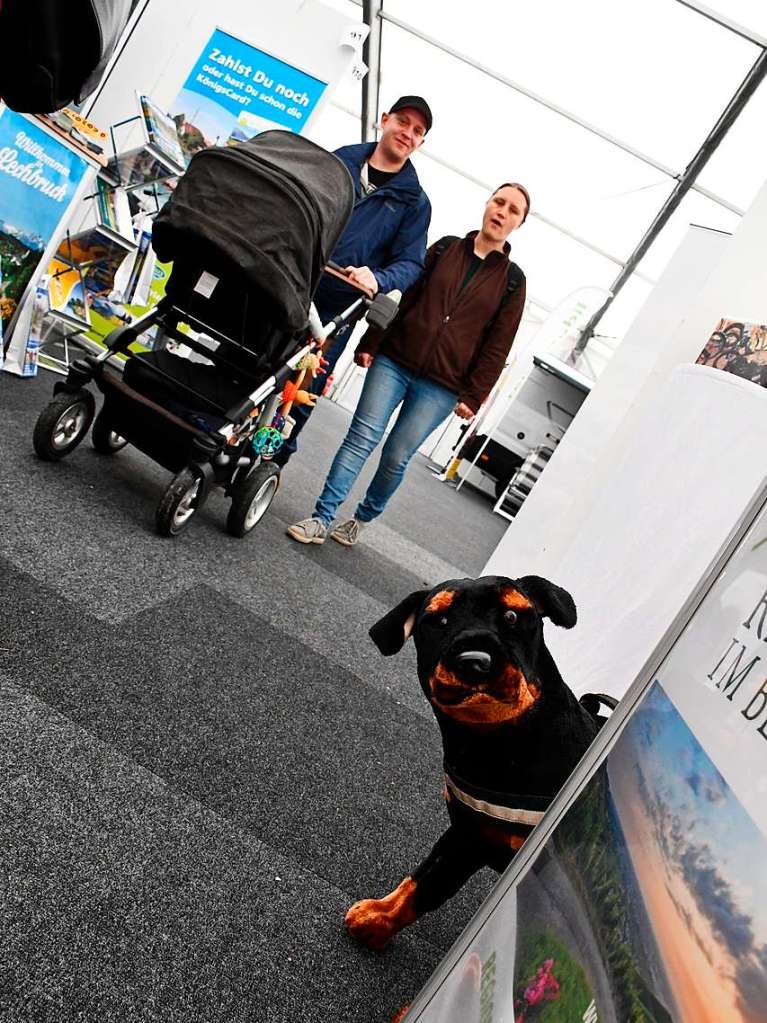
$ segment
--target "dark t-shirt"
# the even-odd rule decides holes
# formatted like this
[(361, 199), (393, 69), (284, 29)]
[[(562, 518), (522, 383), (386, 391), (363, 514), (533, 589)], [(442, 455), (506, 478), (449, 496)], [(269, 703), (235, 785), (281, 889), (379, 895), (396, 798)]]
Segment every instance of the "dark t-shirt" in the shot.
[(473, 253), (471, 260), (464, 277), (460, 288), (459, 293), (463, 291), (483, 264), (484, 260), (479, 256)]
[(367, 166), (368, 178), (369, 183), (376, 188), (380, 188), (393, 178), (399, 171), (389, 172), (381, 171), (368, 164)]

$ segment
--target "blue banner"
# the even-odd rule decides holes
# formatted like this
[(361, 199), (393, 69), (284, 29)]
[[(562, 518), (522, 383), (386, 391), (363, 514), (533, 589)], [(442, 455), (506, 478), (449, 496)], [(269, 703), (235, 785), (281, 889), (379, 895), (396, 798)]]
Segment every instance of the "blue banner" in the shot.
[(64, 216), (89, 167), (88, 162), (26, 118), (0, 105), (0, 260), (2, 267), (2, 284), (0, 288), (0, 320), (7, 325), (24, 291)]
[(325, 83), (266, 53), (222, 31), (217, 29), (197, 60), (173, 106), (174, 115), (183, 114), (185, 122), (181, 131), (182, 144), (190, 151), (209, 145), (222, 145), (250, 138), (261, 131), (277, 127), (300, 133), (326, 88)]

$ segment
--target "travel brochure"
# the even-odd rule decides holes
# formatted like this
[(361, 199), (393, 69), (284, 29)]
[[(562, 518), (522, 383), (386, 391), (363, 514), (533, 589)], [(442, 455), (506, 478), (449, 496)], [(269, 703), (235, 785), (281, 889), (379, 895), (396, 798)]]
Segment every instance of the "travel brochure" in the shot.
[(156, 260), (151, 245), (151, 220), (147, 217), (145, 221), (145, 228), (140, 231), (137, 250), (127, 258), (129, 267), (127, 275), (127, 281), (121, 293), (122, 301), (126, 304), (138, 303), (143, 305), (148, 298)]
[(186, 169), (186, 160), (174, 119), (164, 112), (146, 96), (137, 93), (143, 139), (143, 144), (118, 153), (110, 162), (109, 167), (122, 187), (131, 188), (180, 176)]
[(140, 95), (139, 100), (150, 144), (159, 149), (181, 172), (186, 167), (186, 161), (178, 134), (176, 123), (171, 116), (163, 112), (146, 95)]
[(643, 693), (610, 747), (519, 879), (510, 884), (481, 922), (448, 975), (425, 992), (412, 1011), (413, 1023), (462, 1023), (469, 1020), (534, 1023), (767, 1023), (767, 814), (767, 683), (763, 659), (767, 632), (767, 509), (763, 509)]
[[(56, 305), (61, 319), (79, 326), (86, 324), (85, 337), (100, 343), (112, 330), (146, 314), (164, 295), (172, 265), (156, 263), (148, 244), (148, 233), (142, 230), (140, 242), (132, 251), (116, 245), (96, 229), (67, 237), (62, 243), (55, 258), (49, 265), (51, 306)], [(144, 335), (138, 347), (151, 346), (151, 337)], [(77, 288), (74, 274), (82, 274), (82, 292)], [(85, 314), (79, 303), (81, 293), (84, 297)], [(57, 271), (63, 271), (59, 278), (53, 278)], [(66, 271), (74, 275), (68, 278)]]
[(134, 235), (130, 207), (127, 195), (124, 189), (114, 187), (100, 178), (97, 183), (96, 204), (99, 224), (130, 242), (134, 241)]
[(79, 267), (57, 257), (50, 261), (48, 268), (49, 279), (48, 284), (49, 308), (51, 313), (77, 326), (90, 327), (90, 320), (82, 272)]

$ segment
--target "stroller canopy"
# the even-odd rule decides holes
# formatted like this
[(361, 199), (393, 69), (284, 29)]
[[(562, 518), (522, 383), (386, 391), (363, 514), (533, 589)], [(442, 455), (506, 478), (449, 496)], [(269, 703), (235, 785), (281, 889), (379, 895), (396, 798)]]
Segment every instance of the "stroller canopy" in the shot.
[(310, 302), (324, 268), (351, 214), (354, 198), (353, 182), (342, 161), (307, 139), (287, 131), (272, 130), (232, 147), (214, 147), (195, 154), (173, 195), (154, 221), (153, 244), (160, 260), (191, 263), (218, 276), (235, 274), (245, 286), (266, 294), (278, 328), (295, 331), (306, 326)]

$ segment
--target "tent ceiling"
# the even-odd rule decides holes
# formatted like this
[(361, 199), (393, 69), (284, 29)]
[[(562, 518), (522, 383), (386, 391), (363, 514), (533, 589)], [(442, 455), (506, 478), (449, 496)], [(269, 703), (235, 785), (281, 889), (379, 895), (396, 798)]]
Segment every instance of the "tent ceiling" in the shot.
[[(634, 250), (767, 43), (767, 5), (761, 0), (716, 0), (704, 6), (696, 0), (582, 0), (539, 0), (535, 5), (510, 5), (507, 0), (482, 0), (471, 6), (432, 0), (383, 0), (379, 83), (381, 109), (402, 93), (422, 93), (434, 110), (434, 127), (418, 159), (419, 174), (433, 202), (432, 238), (474, 227), (488, 188), (511, 177), (529, 185), (536, 214), (514, 240), (515, 256), (528, 272), (532, 294), (544, 307), (552, 307), (581, 285), (609, 288)], [(660, 233), (630, 281), (631, 287), (597, 329), (622, 334), (691, 222), (732, 231), (764, 180), (767, 154), (763, 128), (767, 114), (767, 86), (763, 81), (667, 225)], [(333, 146), (360, 137), (361, 88), (349, 82), (336, 94), (336, 108), (325, 116), (320, 141)], [(333, 4), (362, 18), (362, 6), (352, 0), (330, 0)]]

